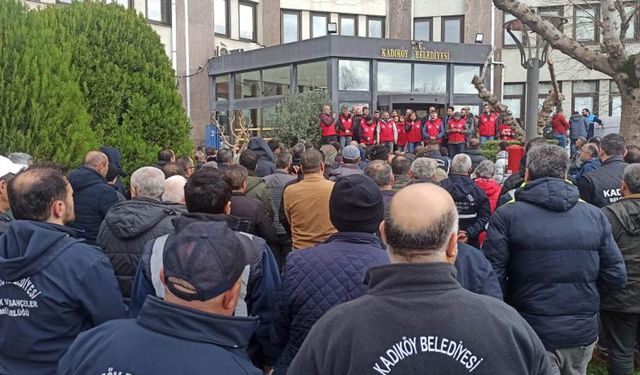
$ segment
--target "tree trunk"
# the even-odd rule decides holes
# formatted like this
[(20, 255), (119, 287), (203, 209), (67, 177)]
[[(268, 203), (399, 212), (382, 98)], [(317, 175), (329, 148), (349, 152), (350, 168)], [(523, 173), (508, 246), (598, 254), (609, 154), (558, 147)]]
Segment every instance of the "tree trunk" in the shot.
[(640, 88), (628, 89), (619, 83), (622, 106), (622, 113), (620, 123), (620, 132), (625, 139), (627, 145), (633, 145), (640, 146)]

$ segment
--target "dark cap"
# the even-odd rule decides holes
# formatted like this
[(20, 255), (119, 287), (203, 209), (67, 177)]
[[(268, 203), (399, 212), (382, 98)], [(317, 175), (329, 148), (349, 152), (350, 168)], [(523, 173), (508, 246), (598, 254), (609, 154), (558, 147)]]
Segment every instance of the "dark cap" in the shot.
[(377, 232), (380, 224), (384, 218), (384, 205), (382, 195), (379, 188), (372, 179), (362, 174), (346, 175), (338, 179), (333, 188), (330, 198), (330, 220), (337, 230), (341, 232), (356, 232), (373, 233)]
[(211, 299), (231, 289), (238, 280), (249, 263), (247, 257), (235, 232), (231, 230), (226, 222), (203, 222), (190, 224), (177, 235), (170, 235), (165, 246), (163, 257), (164, 275), (164, 280), (167, 287), (175, 296), (183, 300), (191, 301), (195, 300), (204, 301)]

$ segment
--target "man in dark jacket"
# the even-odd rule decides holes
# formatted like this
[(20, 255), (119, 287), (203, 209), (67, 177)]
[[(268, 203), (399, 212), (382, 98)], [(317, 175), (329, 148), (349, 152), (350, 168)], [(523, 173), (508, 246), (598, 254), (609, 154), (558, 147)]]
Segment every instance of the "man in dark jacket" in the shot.
[(534, 148), (528, 153), (525, 177), (526, 185), (516, 193), (516, 201), (501, 207), (492, 216), (483, 250), (490, 261), (501, 283), (506, 299), (532, 326), (544, 344), (556, 373), (585, 374), (598, 334), (598, 314), (600, 310), (600, 292), (623, 287), (627, 279), (622, 256), (611, 233), (611, 227), (603, 213), (595, 207), (579, 200), (577, 187), (565, 181), (569, 162), (565, 151), (557, 146), (546, 145)]
[(585, 174), (577, 181), (580, 194), (580, 198), (600, 208), (616, 202), (621, 199), (622, 195), (620, 187), (624, 170), (627, 165), (623, 158), (626, 152), (626, 147), (624, 139), (618, 134), (607, 134), (602, 140), (599, 151), (599, 157), (602, 162), (601, 167)]
[(77, 232), (64, 226), (74, 219), (73, 191), (62, 170), (54, 167), (34, 166), (14, 177), (9, 183), (8, 192), (12, 210), (17, 221), (12, 222), (8, 232), (0, 238), (0, 348), (0, 374), (55, 374), (58, 359), (79, 333), (112, 319), (122, 319), (127, 315), (109, 259), (96, 248), (74, 238)]
[(339, 179), (334, 186), (329, 203), (331, 221), (338, 231), (323, 243), (306, 250), (293, 252), (288, 256), (283, 275), (282, 290), (279, 294), (278, 307), (277, 340), (286, 346), (277, 364), (275, 374), (285, 374), (288, 366), (293, 359), (312, 326), (331, 307), (358, 297), (366, 292), (366, 288), (362, 281), (369, 268), (389, 263), (388, 256), (375, 234), (384, 216), (384, 208), (379, 188), (368, 177), (361, 175), (350, 175)]
[(118, 177), (123, 177), (127, 175), (122, 168), (121, 161), (121, 153), (119, 149), (111, 146), (102, 146), (99, 151), (103, 152), (107, 157), (109, 162), (109, 167), (115, 169), (116, 181), (112, 186), (123, 196), (128, 199), (130, 198), (129, 193), (123, 184)]
[(352, 145), (347, 145), (342, 151), (342, 157), (343, 163), (337, 168), (331, 171), (329, 175), (328, 179), (334, 181), (342, 177), (354, 174), (364, 174), (363, 170), (358, 167), (358, 165), (360, 162), (360, 152), (357, 147)]
[[(220, 169), (223, 173), (233, 162), (233, 153), (230, 149), (226, 148), (225, 148), (218, 150), (216, 156), (216, 161), (219, 171)], [(257, 166), (257, 161), (256, 164)]]
[(438, 375), (467, 373), (492, 375), (499, 374), (550, 374), (549, 363), (541, 343), (529, 325), (510, 307), (496, 298), (476, 294), (463, 289), (455, 279), (453, 263), (456, 257), (458, 232), (457, 210), (449, 194), (435, 184), (415, 184), (402, 189), (393, 199), (389, 213), (380, 231), (387, 245), (391, 264), (371, 268), (367, 273), (368, 292), (361, 297), (333, 308), (315, 323), (290, 367), (289, 374), (322, 375), (387, 374), (419, 374), (428, 369), (429, 374)]
[(193, 223), (177, 235), (170, 236), (163, 257), (162, 281), (165, 291), (165, 301), (152, 297), (147, 299), (137, 319), (113, 321), (80, 335), (61, 359), (58, 369), (58, 375), (93, 374), (144, 374), (193, 374), (258, 375), (263, 373), (251, 365), (246, 352), (249, 341), (258, 326), (258, 318), (234, 317), (234, 310), (241, 291), (241, 275), (249, 263), (234, 232), (225, 223)]
[(103, 152), (91, 151), (85, 157), (84, 165), (69, 174), (69, 180), (74, 191), (73, 197), (75, 209), (76, 219), (70, 226), (81, 231), (79, 235), (84, 238), (91, 244), (95, 244), (99, 229), (107, 213), (112, 206), (120, 201), (118, 194), (105, 180), (108, 169), (108, 158)]
[(591, 143), (587, 143), (581, 148), (579, 156), (580, 162), (580, 167), (575, 174), (571, 176), (575, 181), (579, 180), (584, 174), (597, 169), (602, 165), (599, 159), (599, 149), (597, 145)]
[[(185, 186), (185, 197), (188, 213), (174, 219), (174, 233), (178, 234), (191, 223), (198, 222), (224, 222), (235, 232), (242, 245), (242, 249), (250, 259), (250, 269), (247, 275), (243, 275), (243, 299), (239, 301), (236, 311), (236, 316), (258, 316), (260, 321), (259, 327), (249, 346), (250, 357), (259, 368), (273, 366), (282, 348), (272, 344), (270, 339), (273, 322), (275, 318), (275, 300), (276, 292), (280, 285), (280, 278), (275, 260), (269, 248), (263, 239), (237, 230), (242, 222), (236, 217), (230, 215), (232, 191), (230, 179), (216, 168), (202, 168), (192, 175)], [(165, 296), (159, 273), (162, 266), (162, 253), (166, 243), (167, 235), (146, 244), (136, 275), (132, 293), (131, 310), (134, 316), (138, 315), (148, 294), (161, 298)]]
[(275, 242), (276, 238), (275, 230), (273, 226), (272, 219), (268, 217), (266, 211), (259, 200), (248, 197), (245, 195), (248, 174), (247, 169), (240, 165), (232, 165), (226, 170), (225, 174), (230, 180), (233, 191), (231, 199), (231, 215), (235, 216), (247, 223), (246, 227), (239, 228), (241, 231), (261, 237), (268, 243)]
[(584, 116), (581, 115), (578, 111), (574, 111), (569, 119), (569, 125), (570, 131), (569, 135), (571, 143), (571, 155), (575, 154), (576, 146), (576, 141), (581, 137), (587, 138), (588, 123)]
[(473, 138), (468, 141), (468, 146), (463, 153), (467, 155), (471, 158), (472, 164), (472, 170), (474, 170), (482, 161), (487, 160), (483, 155), (480, 149), (480, 142), (477, 138)]
[(178, 204), (161, 202), (160, 199), (164, 191), (164, 174), (160, 169), (153, 167), (143, 167), (134, 172), (131, 176), (131, 192), (132, 200), (118, 203), (111, 207), (102, 223), (97, 239), (97, 244), (101, 246), (104, 252), (109, 258), (114, 268), (125, 302), (129, 305), (134, 277), (145, 245), (149, 241), (169, 233), (173, 230), (172, 220), (179, 215), (186, 212), (186, 207)]
[(640, 298), (640, 164), (631, 164), (625, 168), (622, 184), (623, 200), (603, 208), (603, 212), (611, 224), (613, 236), (622, 253), (626, 267), (628, 282), (625, 288), (613, 291), (603, 296), (601, 307), (601, 317), (604, 331), (606, 332), (609, 356), (608, 360), (609, 374), (616, 375), (632, 374), (634, 369), (634, 353), (637, 343), (637, 332), (640, 325), (640, 306), (638, 302)]
[(0, 235), (6, 232), (9, 227), (9, 223), (13, 220), (13, 216), (11, 212), (7, 189), (10, 180), (26, 166), (15, 164), (9, 159), (3, 156), (0, 156)]
[(462, 242), (458, 242), (458, 252), (455, 260), (456, 276), (457, 281), (466, 289), (475, 293), (491, 296), (501, 300), (503, 299), (503, 293), (499, 282), (491, 264), (480, 250)]
[(439, 144), (435, 143), (427, 144), (425, 148), (421, 148), (419, 147), (416, 151), (416, 158), (424, 157), (436, 160), (438, 164), (438, 168), (442, 169), (447, 173), (449, 173), (450, 165), (450, 159), (443, 157), (441, 153)]
[(454, 157), (451, 164), (451, 172), (449, 176), (446, 180), (442, 181), (441, 186), (450, 193), (458, 209), (459, 219), (459, 227), (462, 239), (472, 246), (479, 248), (479, 236), (485, 229), (491, 215), (490, 201), (483, 190), (479, 188), (469, 176), (472, 171), (472, 162), (470, 157), (465, 154), (459, 154)]
[(255, 152), (258, 158), (257, 165), (255, 171), (256, 177), (264, 177), (271, 174), (275, 171), (276, 167), (274, 162), (275, 158), (273, 153), (271, 149), (265, 140), (261, 137), (252, 137), (249, 141), (247, 148)]

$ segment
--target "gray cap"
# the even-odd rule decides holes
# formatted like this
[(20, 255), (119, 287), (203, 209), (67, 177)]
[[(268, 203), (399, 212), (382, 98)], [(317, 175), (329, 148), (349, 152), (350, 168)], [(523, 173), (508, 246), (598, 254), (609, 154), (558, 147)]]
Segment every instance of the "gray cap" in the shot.
[(359, 158), (360, 156), (360, 152), (358, 148), (352, 145), (347, 145), (342, 151), (342, 157), (345, 159), (351, 160), (355, 160)]

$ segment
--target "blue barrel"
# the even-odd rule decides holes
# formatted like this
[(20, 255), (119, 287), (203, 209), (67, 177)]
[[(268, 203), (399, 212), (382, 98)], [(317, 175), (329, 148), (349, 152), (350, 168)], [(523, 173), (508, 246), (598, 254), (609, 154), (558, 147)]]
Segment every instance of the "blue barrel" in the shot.
[(221, 141), (218, 127), (212, 124), (210, 124), (205, 127), (205, 148), (211, 148), (220, 149)]

